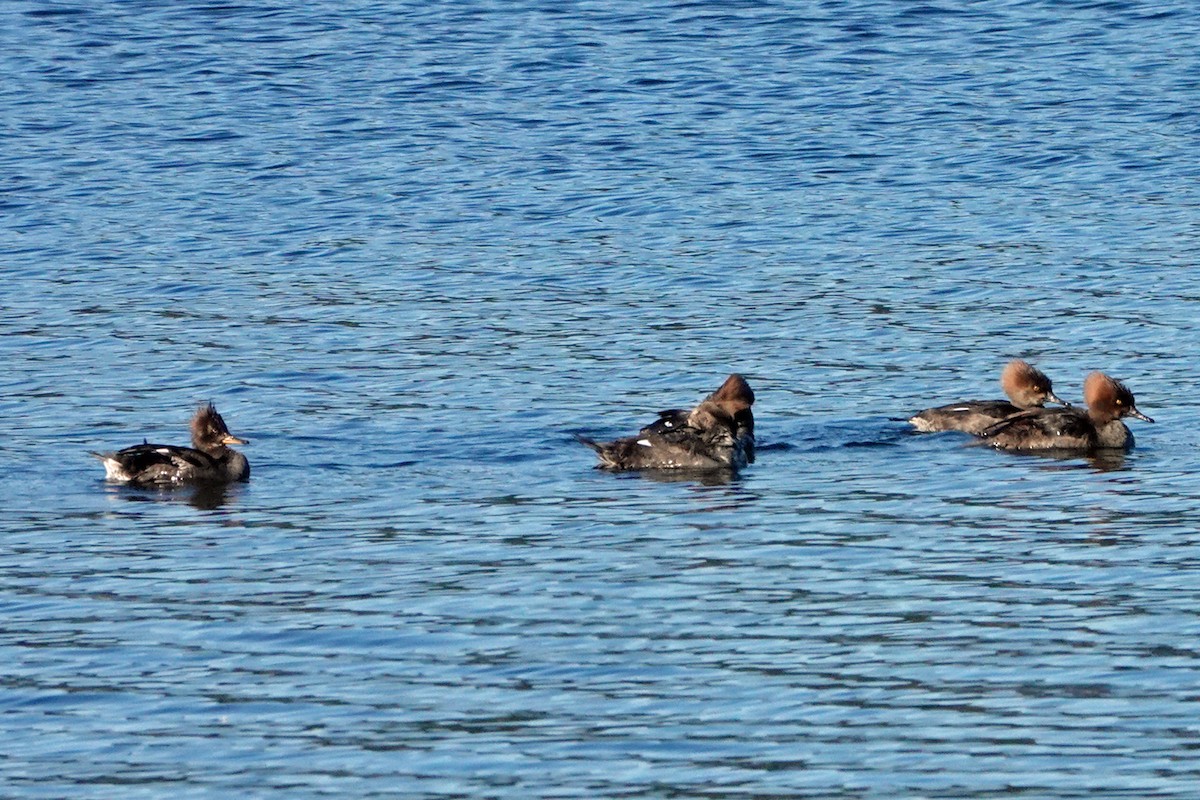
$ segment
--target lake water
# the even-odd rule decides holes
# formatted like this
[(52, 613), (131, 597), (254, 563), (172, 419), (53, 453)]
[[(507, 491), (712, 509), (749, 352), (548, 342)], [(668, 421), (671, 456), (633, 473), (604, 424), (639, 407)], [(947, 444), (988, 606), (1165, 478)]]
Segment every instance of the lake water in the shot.
[[(1138, 2), (614, 2), (216, 4), (15, 0), (0, 10), (0, 270), (0, 494), (0, 728), (5, 798), (634, 797), (990, 798), (1195, 797), (1200, 776), (1200, 458), (1195, 377), (1200, 370), (1200, 116), (1200, 11), (1191, 5)], [(998, 370), (1015, 355), (1041, 366), (1071, 402), (1092, 368), (1124, 378), (1156, 425), (1131, 422), (1139, 446), (1124, 458), (1058, 460), (993, 452), (954, 435), (912, 436), (896, 418), (937, 402), (998, 396)], [(729, 483), (601, 473), (572, 435), (619, 436), (714, 389), (730, 371), (744, 372), (758, 394), (759, 461)], [(244, 438), (254, 479), (221, 492), (162, 494), (111, 487), (87, 450), (185, 439), (191, 410), (210, 399)]]

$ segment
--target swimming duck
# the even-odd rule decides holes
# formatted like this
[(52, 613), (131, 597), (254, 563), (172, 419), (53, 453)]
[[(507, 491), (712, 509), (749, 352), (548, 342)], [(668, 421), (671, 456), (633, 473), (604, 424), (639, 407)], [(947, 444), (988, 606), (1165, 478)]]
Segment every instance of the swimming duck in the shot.
[(731, 374), (719, 388), (690, 410), (674, 409), (660, 412), (657, 420), (641, 429), (637, 435), (600, 443), (583, 436), (576, 437), (596, 452), (600, 460), (599, 468), (618, 470), (659, 469), (736, 469), (754, 461), (754, 423), (751, 408), (755, 398), (749, 385), (741, 375)]
[(103, 462), (108, 480), (143, 486), (165, 486), (202, 483), (224, 483), (249, 480), (250, 468), (245, 456), (227, 445), (249, 443), (229, 433), (225, 422), (211, 403), (199, 408), (190, 423), (193, 448), (145, 443), (113, 452), (91, 454)]
[(1100, 372), (1092, 372), (1084, 382), (1085, 410), (1072, 407), (1055, 409), (1037, 408), (1018, 413), (987, 428), (980, 434), (983, 440), (995, 447), (1008, 450), (1068, 450), (1091, 451), (1099, 449), (1131, 449), (1135, 438), (1120, 418), (1130, 417), (1151, 423), (1155, 422), (1136, 408), (1134, 395), (1124, 384)]
[(981, 401), (968, 401), (922, 410), (907, 420), (920, 432), (960, 431), (978, 435), (986, 428), (1013, 414), (1029, 408), (1041, 407), (1047, 402), (1068, 405), (1054, 394), (1050, 379), (1042, 372), (1021, 359), (1014, 359), (1008, 363), (1002, 372), (1000, 383), (1011, 402), (1001, 400)]

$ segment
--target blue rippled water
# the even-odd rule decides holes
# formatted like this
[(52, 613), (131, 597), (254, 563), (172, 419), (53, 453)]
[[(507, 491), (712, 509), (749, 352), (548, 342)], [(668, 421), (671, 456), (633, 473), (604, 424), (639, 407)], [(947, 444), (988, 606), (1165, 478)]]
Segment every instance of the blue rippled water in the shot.
[[(1199, 479), (1197, 404), (1200, 219), (1198, 10), (1188, 5), (1134, 2), (826, 3), (173, 3), (12, 1), (0, 9), (0, 229), (4, 290), (0, 297), (0, 638), (4, 797), (439, 797), (1188, 798), (1200, 779)], [(997, 372), (1014, 355), (1036, 362), (1073, 403), (1092, 368), (1124, 378), (1156, 425), (1132, 423), (1139, 446), (1122, 459), (1012, 457), (948, 436), (913, 436), (895, 419), (936, 402), (998, 395)], [(598, 472), (572, 435), (616, 436), (704, 395), (736, 369), (756, 388), (760, 459), (733, 482), (668, 481)], [(226, 490), (159, 494), (106, 485), (88, 450), (184, 438), (191, 409), (212, 399), (247, 446), (254, 479)]]

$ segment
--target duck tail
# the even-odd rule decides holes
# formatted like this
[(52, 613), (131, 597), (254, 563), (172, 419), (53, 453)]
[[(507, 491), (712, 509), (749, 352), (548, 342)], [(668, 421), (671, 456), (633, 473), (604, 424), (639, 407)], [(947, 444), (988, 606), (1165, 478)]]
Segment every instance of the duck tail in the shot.
[(598, 453), (603, 453), (603, 447), (594, 440), (577, 433), (573, 435), (577, 441), (589, 447)]

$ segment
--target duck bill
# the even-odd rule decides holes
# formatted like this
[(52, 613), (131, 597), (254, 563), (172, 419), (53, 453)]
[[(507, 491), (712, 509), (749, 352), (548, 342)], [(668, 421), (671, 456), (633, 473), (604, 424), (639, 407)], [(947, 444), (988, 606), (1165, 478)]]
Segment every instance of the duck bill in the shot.
[(1154, 423), (1153, 419), (1137, 410), (1134, 406), (1128, 409), (1127, 415), (1134, 418), (1150, 423)]
[(231, 434), (227, 434), (222, 438), (221, 443), (227, 445), (244, 445), (249, 443), (248, 440), (242, 439)]
[(1052, 392), (1047, 394), (1046, 402), (1055, 403), (1066, 407), (1070, 407), (1072, 405), (1070, 403), (1063, 400), (1056, 395)]

